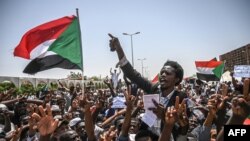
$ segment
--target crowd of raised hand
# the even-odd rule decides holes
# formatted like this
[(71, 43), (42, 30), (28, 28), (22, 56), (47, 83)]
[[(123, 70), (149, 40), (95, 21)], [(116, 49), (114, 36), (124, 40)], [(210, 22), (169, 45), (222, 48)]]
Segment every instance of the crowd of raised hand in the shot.
[[(111, 51), (116, 51), (120, 60), (118, 64), (125, 75), (125, 87), (119, 85), (114, 90), (111, 80), (107, 78), (103, 81), (108, 87), (108, 89), (93, 90), (86, 88), (83, 89), (79, 86), (67, 88), (61, 84), (58, 90), (51, 90), (41, 91), (39, 94), (27, 97), (22, 97), (13, 95), (13, 88), (4, 93), (0, 93), (0, 140), (23, 141), (109, 141), (184, 141), (189, 140), (196, 141), (202, 141), (223, 140), (224, 129), (223, 125), (235, 125), (250, 124), (246, 120), (250, 113), (250, 92), (249, 94), (250, 79), (246, 78), (238, 81), (232, 77), (232, 82), (222, 82), (217, 85), (203, 82), (183, 80), (183, 70), (176, 62), (170, 61), (166, 62), (160, 72), (160, 78), (158, 84), (153, 84), (141, 76), (130, 64), (126, 59), (118, 39), (110, 34), (111, 38), (110, 43)], [(159, 103), (152, 99), (153, 107), (146, 109), (144, 107), (144, 95), (159, 94), (160, 98)], [(157, 119), (153, 125), (149, 126), (143, 120), (146, 110), (150, 110), (156, 115)], [(126, 105), (115, 109), (113, 102), (118, 98), (124, 100)]]

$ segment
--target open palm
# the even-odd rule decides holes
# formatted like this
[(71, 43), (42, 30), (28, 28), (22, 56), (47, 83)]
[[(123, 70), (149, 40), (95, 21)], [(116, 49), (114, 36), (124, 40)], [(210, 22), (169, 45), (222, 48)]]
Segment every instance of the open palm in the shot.
[(46, 115), (45, 111), (42, 106), (39, 106), (39, 110), (41, 114), (41, 116), (36, 113), (35, 113), (31, 116), (33, 117), (38, 121), (37, 126), (38, 129), (41, 136), (44, 136), (49, 135), (53, 133), (57, 127), (58, 123), (58, 120), (53, 119), (52, 113), (49, 105), (48, 104), (46, 105), (47, 113)]

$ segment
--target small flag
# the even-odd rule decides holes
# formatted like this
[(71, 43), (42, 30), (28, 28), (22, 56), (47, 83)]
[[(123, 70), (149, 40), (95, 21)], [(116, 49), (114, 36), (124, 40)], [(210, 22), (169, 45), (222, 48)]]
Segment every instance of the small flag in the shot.
[(157, 74), (151, 82), (154, 83), (160, 82), (159, 81), (159, 74)]
[(220, 79), (224, 71), (224, 63), (221, 61), (216, 61), (213, 60), (209, 61), (195, 61), (196, 68), (198, 72), (197, 74), (197, 78), (201, 80), (210, 81), (220, 81)]
[(250, 125), (250, 114), (245, 120), (243, 124), (244, 125)]

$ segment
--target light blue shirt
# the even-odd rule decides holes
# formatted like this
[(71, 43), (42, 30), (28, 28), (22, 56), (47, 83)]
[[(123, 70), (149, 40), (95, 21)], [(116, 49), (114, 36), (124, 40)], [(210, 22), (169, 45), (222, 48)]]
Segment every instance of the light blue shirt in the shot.
[(162, 94), (161, 92), (160, 94), (160, 104), (162, 104), (165, 108), (167, 106), (170, 99), (175, 91), (174, 89), (170, 94), (167, 95), (167, 97), (163, 97)]

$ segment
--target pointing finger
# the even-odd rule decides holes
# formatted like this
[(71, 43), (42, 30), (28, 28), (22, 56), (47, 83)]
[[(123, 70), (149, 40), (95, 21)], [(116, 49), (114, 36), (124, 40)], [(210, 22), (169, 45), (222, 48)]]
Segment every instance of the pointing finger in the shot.
[(108, 33), (108, 34), (112, 39), (115, 38), (112, 34)]
[(155, 107), (159, 107), (159, 105), (154, 98), (153, 100), (152, 98), (152, 101), (155, 106)]

